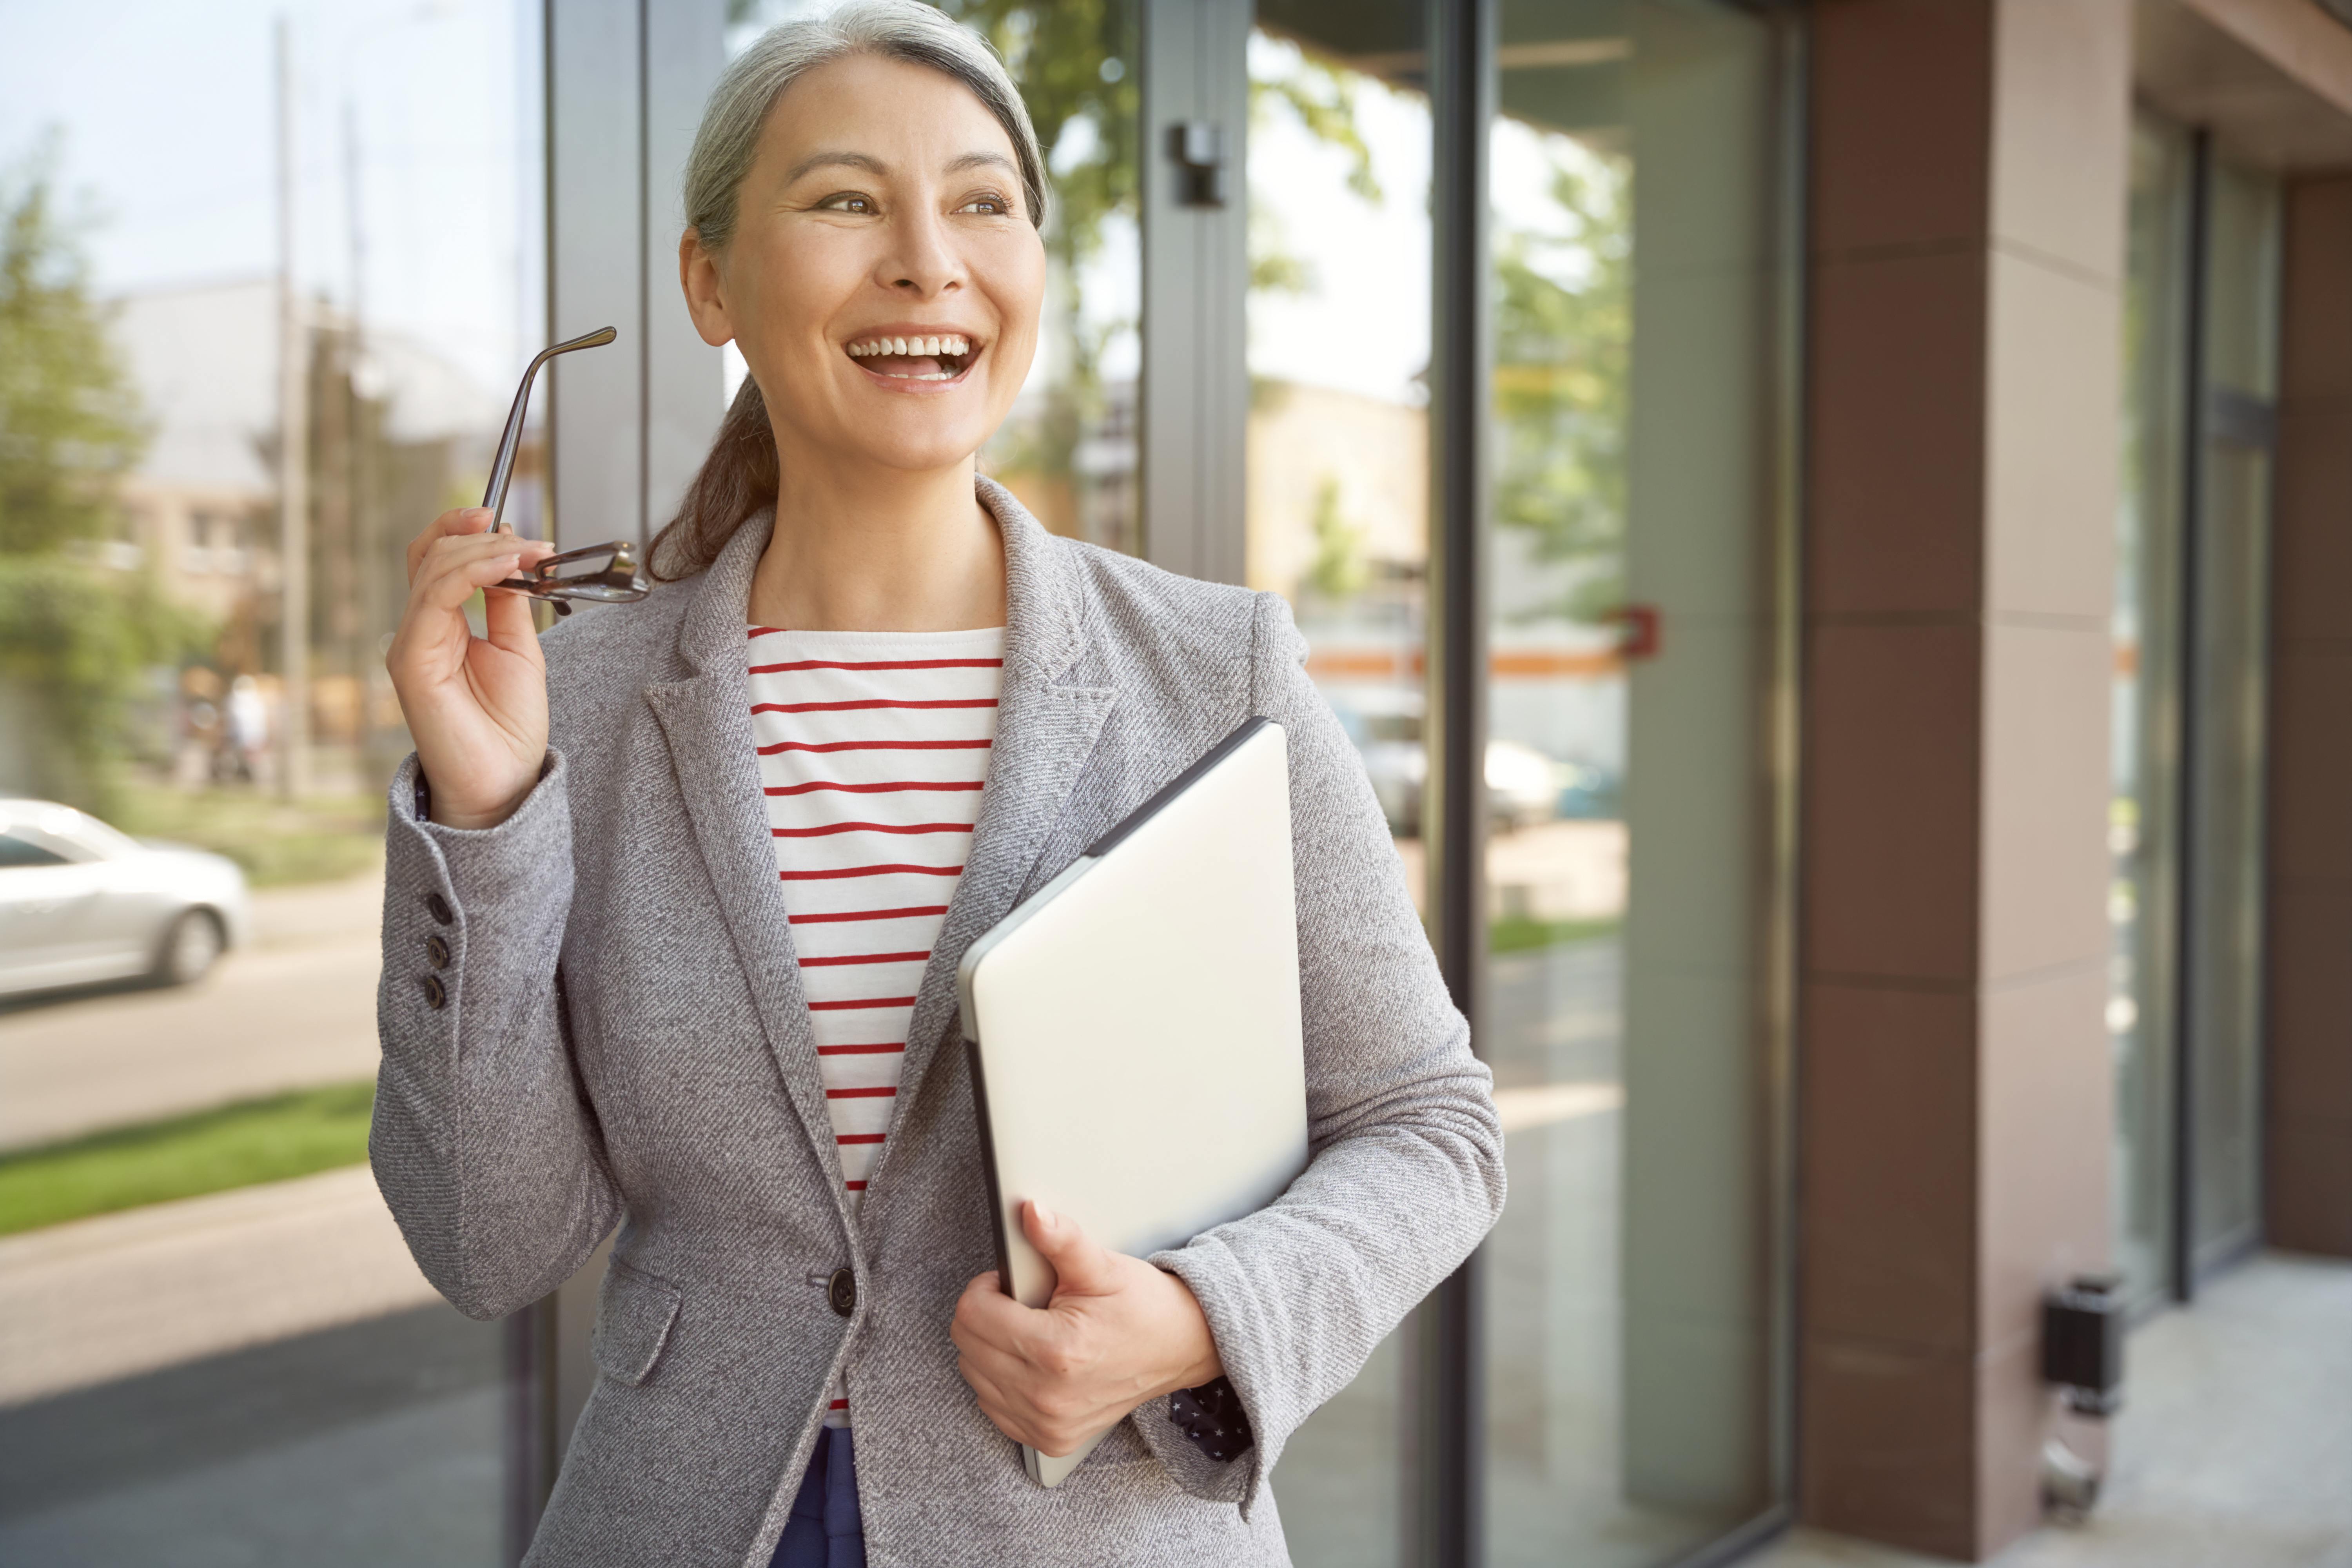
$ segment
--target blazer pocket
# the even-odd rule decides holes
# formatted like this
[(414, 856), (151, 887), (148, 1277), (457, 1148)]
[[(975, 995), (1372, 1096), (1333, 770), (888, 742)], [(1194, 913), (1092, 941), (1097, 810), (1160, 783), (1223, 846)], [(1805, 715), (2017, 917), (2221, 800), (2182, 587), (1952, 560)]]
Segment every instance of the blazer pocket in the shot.
[(591, 1340), (591, 1356), (603, 1373), (615, 1381), (633, 1385), (644, 1384), (653, 1373), (683, 1301), (680, 1293), (666, 1281), (635, 1268), (616, 1258), (611, 1260), (601, 1289)]

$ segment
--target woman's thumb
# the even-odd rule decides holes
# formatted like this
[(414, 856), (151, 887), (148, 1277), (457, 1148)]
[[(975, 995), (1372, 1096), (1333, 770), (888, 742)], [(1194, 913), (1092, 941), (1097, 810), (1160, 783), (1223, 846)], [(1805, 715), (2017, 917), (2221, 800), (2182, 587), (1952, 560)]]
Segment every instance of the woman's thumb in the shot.
[(1025, 1205), (1024, 1231), (1034, 1247), (1055, 1268), (1056, 1279), (1055, 1296), (1105, 1294), (1118, 1288), (1109, 1253), (1087, 1237), (1076, 1221), (1061, 1215), (1034, 1198)]

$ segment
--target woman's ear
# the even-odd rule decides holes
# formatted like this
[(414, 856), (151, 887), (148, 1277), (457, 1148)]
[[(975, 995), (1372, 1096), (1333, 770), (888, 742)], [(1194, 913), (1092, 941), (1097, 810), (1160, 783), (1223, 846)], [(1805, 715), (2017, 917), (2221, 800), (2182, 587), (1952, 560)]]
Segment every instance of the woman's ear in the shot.
[(683, 232), (679, 244), (680, 283), (692, 321), (704, 342), (715, 347), (730, 342), (736, 336), (723, 294), (723, 283), (717, 258), (702, 247), (698, 231), (690, 227)]

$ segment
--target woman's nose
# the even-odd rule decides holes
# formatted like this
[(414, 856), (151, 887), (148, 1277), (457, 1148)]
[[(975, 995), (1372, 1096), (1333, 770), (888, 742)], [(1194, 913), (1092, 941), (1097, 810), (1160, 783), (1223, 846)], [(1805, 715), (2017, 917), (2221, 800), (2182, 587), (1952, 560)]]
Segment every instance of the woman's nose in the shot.
[(879, 280), (893, 291), (906, 290), (926, 299), (961, 285), (966, 269), (946, 225), (936, 213), (920, 209), (908, 212), (888, 226), (893, 242), (882, 260)]

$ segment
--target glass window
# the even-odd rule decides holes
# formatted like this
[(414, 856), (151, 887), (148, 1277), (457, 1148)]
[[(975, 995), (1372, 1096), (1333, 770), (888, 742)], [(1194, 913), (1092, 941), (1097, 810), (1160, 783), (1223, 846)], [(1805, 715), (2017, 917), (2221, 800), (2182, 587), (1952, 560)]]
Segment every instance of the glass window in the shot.
[[(364, 1163), (373, 1073), (383, 781), (408, 745), (381, 660), (405, 595), (404, 543), (437, 512), (478, 496), (517, 375), (545, 339), (540, 5), (504, 0), (127, 3), (106, 15), (16, 6), (0, 58), (0, 196), (12, 265), (0, 270), (0, 321), (38, 321), (53, 353), (0, 342), (12, 386), (80, 420), (57, 443), (0, 453), (11, 509), (0, 551), (0, 641), (13, 651), (0, 690), (0, 792), (69, 802), (115, 827), (222, 852), (242, 868), (251, 918), (219, 866), (176, 857), (157, 872), (217, 913), (188, 916), (131, 886), (149, 853), (100, 828), (69, 914), (51, 921), (58, 974), (125, 979), (13, 999), (0, 1026), (0, 1561), (490, 1564), (505, 1560), (505, 1332), (460, 1317), (420, 1277)], [(293, 496), (310, 589), (290, 621), (310, 676), (289, 681), (281, 512)], [(530, 530), (541, 521), (534, 443), (508, 515)]]
[[(1246, 554), (1249, 585), (1284, 594), (1309, 646), (1307, 668), (1362, 754), (1416, 899), (1422, 898), (1427, 582), (1432, 120), (1424, 89), (1427, 15), (1418, 0), (1342, 6), (1262, 0), (1248, 54), (1250, 118), (1247, 146), (1249, 250)], [(1277, 1476), (1286, 1531), (1300, 1564), (1375, 1564), (1401, 1560), (1403, 1397), (1410, 1325), (1378, 1351), (1362, 1374), (1294, 1436)]]
[(1510, 1205), (1486, 1250), (1486, 1538), (1495, 1564), (1671, 1562), (1771, 1502), (1771, 1145), (1769, 1138), (1769, 738), (1777, 516), (1771, 479), (1775, 38), (1754, 11), (1700, 0), (1517, 0), (1502, 7), (1497, 118), (1490, 136), (1494, 323), (1487, 875), (1489, 956), (1481, 1033), (1509, 1138)]
[(2280, 203), (2276, 182), (2216, 157), (2208, 174), (2202, 436), (2192, 560), (2194, 664), (2185, 699), (2191, 704), (2188, 858), (2189, 984), (2184, 1021), (2192, 1120), (2192, 1262), (2199, 1270), (2226, 1260), (2255, 1243), (2260, 1228), (2261, 1026), (2263, 897), (2262, 855), (2267, 678), (2271, 428), (2274, 398)]
[(66, 858), (56, 851), (31, 841), (29, 837), (9, 833), (0, 835), (0, 868), (50, 866), (66, 864)]
[(2116, 1072), (2117, 1114), (2114, 1174), (2117, 1259), (2135, 1301), (2150, 1302), (2171, 1286), (2174, 963), (2179, 829), (2179, 727), (2180, 503), (2190, 153), (2186, 134), (2163, 121), (2142, 116), (2133, 134), (2125, 328), (2123, 445), (2114, 616), (2113, 789), (2108, 828), (2114, 869), (2109, 903), (2112, 937), (2108, 1023)]

